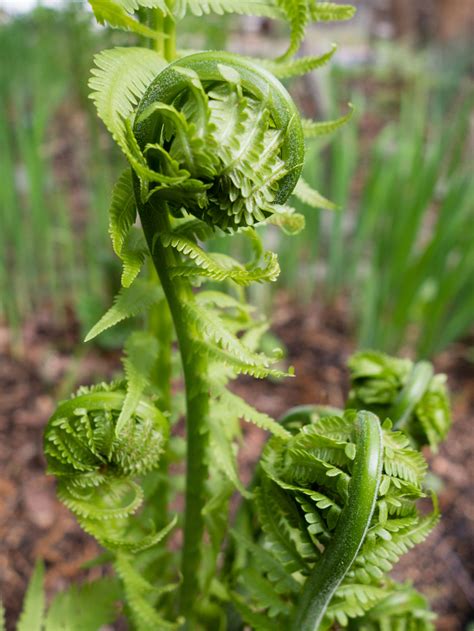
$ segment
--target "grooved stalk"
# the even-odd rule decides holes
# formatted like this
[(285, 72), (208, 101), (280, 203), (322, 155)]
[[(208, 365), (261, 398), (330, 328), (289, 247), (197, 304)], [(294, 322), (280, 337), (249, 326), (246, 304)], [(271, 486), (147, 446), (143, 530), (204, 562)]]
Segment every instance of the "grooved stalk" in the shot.
[(201, 557), (204, 526), (202, 511), (205, 500), (205, 483), (207, 476), (206, 454), (209, 405), (209, 390), (207, 377), (208, 361), (206, 355), (195, 355), (193, 347), (195, 339), (199, 339), (199, 333), (185, 318), (184, 306), (195, 300), (189, 282), (178, 279), (171, 280), (169, 269), (175, 262), (175, 254), (171, 249), (163, 247), (159, 238), (154, 237), (170, 230), (168, 212), (164, 207), (161, 213), (147, 205), (139, 205), (139, 214), (155, 268), (158, 274), (168, 303), (176, 332), (183, 365), (186, 396), (186, 415), (187, 455), (184, 530), (184, 537), (181, 568), (183, 579), (181, 594), (180, 613), (186, 617), (188, 626), (191, 624), (193, 606), (197, 599), (199, 589), (198, 580)]
[[(152, 381), (159, 394), (158, 408), (166, 415), (171, 415), (172, 408), (171, 399), (172, 359), (173, 323), (167, 300), (164, 296), (159, 302), (150, 309), (150, 313), (148, 326), (151, 333), (155, 336), (159, 343), (159, 352), (152, 373)], [(151, 499), (155, 509), (157, 529), (162, 529), (169, 523), (168, 516), (169, 487), (168, 480), (169, 459), (167, 451), (164, 451), (160, 459), (159, 466), (160, 479)], [(160, 283), (154, 266), (151, 266), (150, 273), (152, 282)]]
[(318, 631), (326, 610), (335, 592), (353, 563), (365, 538), (375, 507), (382, 471), (383, 453), (382, 434), (378, 418), (370, 412), (362, 411), (356, 415), (357, 448), (347, 502), (342, 511), (332, 538), (315, 568), (312, 575), (308, 578), (296, 608), (296, 614), (290, 631)]

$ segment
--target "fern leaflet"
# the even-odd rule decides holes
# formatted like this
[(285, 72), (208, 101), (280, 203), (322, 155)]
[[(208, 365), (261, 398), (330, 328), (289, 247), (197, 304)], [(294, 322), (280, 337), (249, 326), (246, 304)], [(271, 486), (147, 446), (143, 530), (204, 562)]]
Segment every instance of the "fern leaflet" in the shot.
[(44, 582), (44, 566), (42, 562), (37, 562), (30, 580), (23, 605), (23, 609), (18, 622), (17, 631), (42, 631), (43, 625), (45, 606), (45, 600), (43, 584)]

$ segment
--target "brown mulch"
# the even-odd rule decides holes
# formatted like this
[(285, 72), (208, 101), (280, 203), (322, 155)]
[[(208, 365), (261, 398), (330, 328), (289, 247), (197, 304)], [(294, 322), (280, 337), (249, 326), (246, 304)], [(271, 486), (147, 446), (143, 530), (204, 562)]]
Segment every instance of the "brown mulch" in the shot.
[[(109, 378), (119, 366), (117, 354), (105, 354), (95, 350), (81, 356), (73, 355), (78, 334), (73, 320), (62, 329), (53, 328), (46, 313), (26, 328), (21, 356), (12, 355), (8, 329), (0, 328), (0, 588), (10, 624), (17, 618), (25, 588), (36, 558), (43, 558), (46, 564), (48, 593), (54, 593), (75, 579), (96, 577), (101, 570), (81, 571), (81, 565), (95, 556), (99, 550), (90, 538), (82, 533), (71, 514), (56, 500), (53, 480), (45, 475), (45, 463), (42, 454), (42, 431), (57, 397), (65, 394), (54, 385), (67, 382), (73, 385)], [(471, 430), (471, 420), (474, 410), (474, 365), (465, 358), (467, 345), (459, 344), (453, 346), (436, 360), (437, 368), (447, 372), (453, 395), (455, 423), (447, 441), (438, 454), (429, 456), (431, 469), (441, 482), (440, 501), (443, 519), (429, 539), (403, 558), (394, 573), (397, 579), (410, 579), (428, 596), (438, 616), (437, 627), (440, 631), (461, 631), (474, 615), (474, 490), (470, 482), (474, 479), (474, 434)], [(241, 379), (235, 388), (256, 407), (277, 417), (289, 407), (306, 403), (326, 403), (342, 407), (347, 391), (347, 372), (345, 366), (348, 355), (354, 350), (343, 308), (321, 311), (313, 305), (296, 310), (286, 299), (280, 299), (272, 316), (275, 332), (287, 346), (290, 362), (295, 366), (296, 377), (277, 383)], [(245, 478), (249, 473), (249, 463), (257, 459), (263, 437), (257, 428), (246, 426), (247, 441), (242, 457)]]

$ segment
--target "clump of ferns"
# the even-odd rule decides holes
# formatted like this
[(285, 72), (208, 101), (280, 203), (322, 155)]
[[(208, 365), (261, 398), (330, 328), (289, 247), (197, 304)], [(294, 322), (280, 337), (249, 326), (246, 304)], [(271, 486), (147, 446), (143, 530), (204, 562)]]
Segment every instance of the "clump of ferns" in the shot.
[(257, 517), (233, 533), (234, 537), (247, 551), (247, 555), (237, 559), (234, 570), (238, 579), (232, 599), (243, 619), (255, 629), (283, 628), (304, 631), (333, 628), (333, 624), (365, 630), (397, 628), (431, 630), (433, 615), (427, 608), (426, 601), (408, 585), (398, 585), (386, 576), (402, 554), (426, 537), (438, 521), (437, 503), (431, 515), (423, 516), (417, 509), (417, 501), (425, 496), (423, 485), (427, 464), (420, 452), (410, 447), (409, 438), (402, 432), (393, 431), (389, 419), (382, 424), (376, 416), (368, 412), (349, 411), (339, 416), (315, 413), (305, 419), (306, 424), (293, 425), (291, 438), (284, 440), (275, 437), (270, 440), (263, 453), (259, 483), (254, 490)]
[[(291, 194), (316, 207), (332, 206), (301, 179), (305, 139), (338, 129), (351, 115), (326, 123), (303, 122), (288, 92), (264, 66), (282, 78), (300, 74), (327, 62), (331, 56), (292, 59), (310, 20), (349, 18), (353, 8), (329, 3), (281, 1), (245, 4), (289, 21), (292, 31), (289, 49), (279, 60), (254, 62), (234, 54), (211, 52), (180, 55), (169, 47), (178, 13), (244, 9), (232, 0), (178, 2), (111, 0), (91, 3), (98, 20), (162, 41), (161, 51), (143, 48), (116, 48), (98, 54), (90, 85), (98, 113), (129, 162), (113, 191), (109, 228), (115, 252), (123, 262), (122, 287), (112, 307), (90, 331), (88, 341), (125, 318), (144, 314), (149, 326), (156, 323), (156, 310), (171, 317), (180, 351), (180, 368), (184, 377), (186, 411), (169, 394), (169, 366), (159, 375), (174, 334), (160, 335), (165, 319), (126, 341), (125, 381), (81, 391), (58, 407), (44, 435), (49, 471), (57, 476), (59, 497), (75, 512), (82, 526), (110, 550), (132, 625), (138, 629), (165, 629), (190, 628), (242, 628), (247, 622), (256, 630), (278, 627), (306, 631), (354, 622), (361, 629), (391, 628), (392, 620), (415, 629), (431, 628), (423, 599), (407, 586), (397, 586), (384, 576), (401, 553), (425, 536), (436, 521), (436, 514), (422, 519), (415, 504), (423, 494), (424, 459), (409, 444), (409, 439), (369, 412), (331, 414), (303, 413), (303, 422), (280, 423), (256, 410), (227, 388), (228, 382), (243, 373), (258, 378), (286, 375), (275, 367), (279, 354), (267, 355), (260, 350), (261, 339), (268, 326), (244, 300), (242, 289), (255, 282), (273, 282), (280, 271), (276, 255), (265, 250), (255, 226), (270, 222), (290, 233), (300, 231), (304, 222), (288, 203)], [(240, 419), (252, 422), (274, 435), (265, 450), (256, 484), (247, 490), (240, 480), (236, 457), (241, 438)], [(252, 256), (246, 264), (207, 249), (204, 242), (217, 234), (241, 234), (250, 241)], [(236, 554), (222, 555), (228, 531), (229, 502), (235, 488), (254, 506), (235, 521)], [(172, 459), (186, 458), (185, 510), (182, 518), (167, 519), (173, 492), (184, 492), (180, 476), (170, 476), (167, 467)], [(171, 25), (170, 31), (157, 33), (132, 17), (135, 9), (147, 7), (160, 13), (157, 23)], [(161, 543), (179, 521), (184, 534), (181, 556)], [(418, 395), (402, 384), (400, 410), (410, 417)], [(186, 412), (186, 446), (169, 436), (172, 424)], [(418, 420), (427, 427), (420, 414), (405, 427), (413, 441)], [(357, 410), (364, 399), (360, 391), (351, 403)], [(390, 618), (394, 600), (405, 603)], [(230, 291), (217, 289), (215, 282), (225, 282)], [(207, 280), (214, 285), (196, 291)]]

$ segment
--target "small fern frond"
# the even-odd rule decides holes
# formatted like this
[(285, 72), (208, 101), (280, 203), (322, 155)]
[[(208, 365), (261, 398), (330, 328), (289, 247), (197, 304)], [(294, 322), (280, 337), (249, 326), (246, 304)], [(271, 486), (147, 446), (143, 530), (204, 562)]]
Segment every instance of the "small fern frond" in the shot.
[(33, 573), (29, 582), (23, 605), (22, 612), (19, 619), (17, 627), (17, 631), (42, 631), (44, 623), (45, 601), (44, 589), (43, 585), (44, 581), (44, 566), (41, 561), (37, 561)]
[(89, 82), (89, 86), (92, 90), (91, 97), (97, 109), (97, 113), (118, 144), (128, 157), (130, 154), (124, 122), (132, 113), (150, 83), (161, 70), (165, 67), (166, 63), (156, 52), (150, 49), (129, 47), (131, 48), (116, 48), (100, 52), (94, 57), (95, 67), (92, 71), (92, 76)]
[(160, 235), (164, 247), (172, 247), (193, 261), (194, 266), (178, 265), (171, 267), (170, 272), (173, 277), (192, 277), (202, 276), (216, 281), (231, 280), (240, 285), (245, 286), (255, 282), (275, 281), (280, 271), (276, 255), (270, 252), (265, 253), (262, 267), (256, 265), (244, 266), (239, 263), (233, 258), (216, 253), (207, 252), (199, 246), (191, 239), (181, 236), (170, 234)]
[(248, 268), (234, 265), (235, 260), (223, 254), (213, 253), (214, 264), (221, 266), (219, 272), (209, 268), (204, 268), (197, 265), (177, 265), (170, 268), (170, 275), (174, 278), (194, 278), (201, 277), (216, 281), (231, 280), (238, 285), (247, 286), (254, 282), (275, 282), (280, 274), (280, 268), (276, 254), (272, 252), (266, 252), (264, 256), (263, 266)]
[(334, 133), (350, 121), (354, 113), (354, 108), (350, 102), (349, 105), (350, 111), (345, 115), (335, 120), (319, 122), (306, 119), (302, 119), (302, 124), (305, 138), (310, 139)]
[[(226, 383), (229, 377), (225, 371), (225, 367), (229, 368), (232, 376), (240, 374), (251, 376), (258, 379), (263, 379), (267, 377), (271, 377), (278, 379), (293, 375), (292, 372), (285, 372), (267, 367), (261, 364), (257, 365), (247, 363), (236, 358), (233, 354), (226, 351), (213, 344), (197, 340), (195, 342), (195, 353), (204, 353), (208, 355), (209, 359), (216, 363), (216, 369), (218, 373), (217, 382), (220, 383), (220, 378), (225, 377)], [(211, 384), (215, 381), (210, 375)]]
[(268, 415), (256, 410), (241, 398), (233, 393), (225, 389), (217, 392), (220, 402), (228, 409), (230, 413), (267, 431), (274, 435), (287, 440), (290, 435), (283, 427)]
[[(333, 45), (330, 51), (320, 56), (304, 56), (289, 60), (275, 61), (268, 59), (259, 59), (257, 62), (274, 74), (278, 79), (284, 79), (304, 75), (325, 65), (331, 60), (337, 49), (337, 45)], [(305, 121), (302, 122), (304, 127)]]
[(113, 27), (132, 32), (151, 39), (158, 39), (163, 36), (134, 18), (131, 14), (141, 6), (160, 9), (165, 14), (167, 11), (165, 0), (145, 0), (141, 1), (135, 0), (89, 0), (91, 7), (98, 22), (103, 25), (107, 24)]
[(78, 586), (73, 586), (55, 596), (49, 608), (46, 620), (45, 631), (54, 631), (65, 629), (69, 631), (93, 631), (113, 623), (119, 615), (117, 604), (122, 595), (117, 579), (103, 578)]
[(297, 213), (294, 208), (287, 205), (284, 205), (268, 219), (268, 223), (279, 227), (286, 235), (298, 235), (305, 227), (305, 217), (301, 213)]
[(231, 440), (227, 437), (223, 427), (223, 420), (212, 415), (210, 416), (210, 457), (217, 469), (223, 473), (239, 492), (244, 497), (250, 497), (250, 495), (246, 490), (239, 477), (236, 455), (236, 449)]
[(146, 313), (151, 307), (159, 302), (163, 295), (162, 289), (154, 283), (142, 280), (136, 280), (131, 287), (121, 289), (114, 299), (114, 304), (91, 329), (85, 338), (85, 342), (89, 342), (106, 330), (121, 322), (125, 319)]
[(244, 549), (246, 549), (255, 563), (261, 570), (265, 572), (269, 580), (274, 584), (274, 588), (277, 593), (297, 593), (301, 587), (300, 583), (279, 563), (271, 553), (262, 546), (255, 543), (237, 531), (233, 530), (232, 535)]
[(158, 531), (153, 530), (145, 534), (141, 525), (135, 529), (129, 527), (124, 534), (121, 529), (118, 522), (104, 521), (81, 519), (80, 523), (83, 529), (98, 540), (104, 548), (116, 552), (121, 552), (129, 554), (136, 554), (154, 547), (166, 538), (176, 525), (177, 521), (177, 515), (164, 528)]
[(265, 481), (263, 486), (258, 488), (254, 493), (254, 500), (259, 518), (268, 548), (288, 573), (302, 572), (306, 573), (308, 569), (307, 563), (301, 554), (297, 544), (305, 534), (304, 529), (300, 529), (300, 519), (292, 502), (275, 484), (269, 481)]
[(430, 611), (426, 598), (408, 584), (400, 585), (393, 581), (389, 581), (386, 589), (388, 594), (383, 600), (369, 610), (364, 616), (353, 621), (349, 626), (350, 631), (383, 631), (391, 629), (403, 629), (417, 631), (435, 631), (433, 621), (436, 617), (434, 613)]
[(369, 537), (365, 542), (353, 566), (348, 574), (348, 580), (355, 580), (367, 584), (374, 580), (381, 580), (405, 552), (424, 541), (436, 525), (439, 519), (439, 514), (436, 506), (434, 512), (427, 517), (418, 519), (412, 525), (391, 534), (390, 539), (377, 538), (373, 539)]
[(127, 384), (127, 391), (125, 399), (116, 424), (115, 430), (117, 437), (124, 431), (134, 411), (138, 405), (144, 391), (151, 381), (151, 373), (156, 363), (159, 347), (157, 337), (145, 331), (135, 331), (129, 337), (125, 345), (125, 356), (122, 361), (123, 361)]
[(114, 565), (115, 569), (122, 582), (123, 582), (127, 603), (130, 608), (133, 621), (139, 631), (149, 631), (153, 630), (162, 631), (175, 631), (181, 626), (181, 621), (171, 622), (165, 619), (157, 610), (153, 605), (150, 597), (153, 596), (154, 588), (132, 565), (130, 557), (122, 553), (118, 553)]
[(316, 209), (321, 208), (329, 210), (336, 210), (338, 209), (337, 205), (324, 197), (317, 191), (310, 186), (303, 178), (300, 178), (294, 190), (294, 195), (303, 202), (309, 206)]
[(174, 11), (175, 15), (179, 18), (183, 17), (186, 13), (190, 13), (199, 16), (215, 13), (222, 16), (226, 13), (235, 13), (241, 15), (251, 15), (272, 18), (277, 18), (281, 17), (281, 13), (271, 0), (177, 0)]
[(372, 608), (381, 602), (386, 598), (388, 591), (382, 586), (361, 584), (350, 582), (346, 580), (340, 586), (326, 611), (325, 619), (330, 623), (337, 623), (343, 627), (347, 627), (350, 619), (357, 618), (364, 615), (366, 611)]
[(269, 359), (262, 354), (253, 353), (243, 345), (241, 341), (230, 331), (225, 326), (218, 316), (208, 309), (201, 307), (197, 308), (194, 304), (187, 304), (185, 310), (187, 315), (187, 319), (190, 326), (197, 326), (201, 336), (206, 341), (216, 344), (233, 355), (238, 360), (251, 366), (257, 366), (268, 367), (269, 363)]
[(421, 426), (432, 451), (436, 452), (439, 444), (443, 441), (447, 434), (452, 423), (452, 419), (446, 383), (446, 376), (442, 374), (438, 374), (433, 377), (426, 392), (415, 408), (414, 415)]
[(279, 59), (279, 61), (285, 61), (294, 55), (298, 50), (304, 38), (306, 27), (310, 18), (310, 14), (308, 4), (308, 0), (276, 0), (277, 5), (281, 8), (291, 29), (289, 49)]
[(127, 169), (122, 173), (113, 189), (111, 204), (109, 210), (109, 233), (111, 237), (113, 248), (117, 256), (121, 257), (122, 249), (126, 238), (132, 226), (135, 222), (137, 213), (133, 187), (131, 170)]
[(137, 227), (132, 227), (129, 231), (123, 245), (121, 252), (121, 256), (123, 268), (121, 279), (122, 286), (126, 288), (130, 287), (140, 272), (144, 263), (146, 258), (149, 254), (143, 233)]
[(310, 0), (310, 15), (312, 20), (317, 22), (338, 21), (343, 21), (351, 19), (355, 15), (356, 9), (353, 5), (343, 5), (330, 2), (319, 2), (319, 0)]

